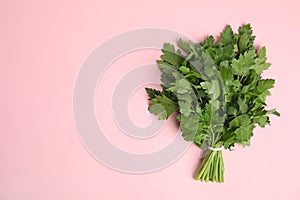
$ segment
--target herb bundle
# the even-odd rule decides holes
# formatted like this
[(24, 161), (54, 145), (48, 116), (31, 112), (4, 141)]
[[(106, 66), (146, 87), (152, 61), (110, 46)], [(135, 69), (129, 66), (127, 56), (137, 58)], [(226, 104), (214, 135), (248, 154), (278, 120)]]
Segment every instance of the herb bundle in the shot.
[(264, 127), (270, 123), (269, 114), (280, 115), (275, 109), (266, 110), (266, 98), (270, 93), (270, 89), (274, 87), (275, 79), (262, 79), (262, 72), (270, 67), (270, 63), (266, 62), (266, 48), (255, 49), (254, 44), (255, 37), (252, 32), (250, 24), (239, 26), (238, 32), (234, 33), (231, 26), (227, 25), (217, 41), (213, 36), (207, 37), (203, 42), (195, 43), (190, 41), (186, 42), (181, 39), (177, 42), (178, 50), (171, 44), (164, 44), (162, 51), (161, 59), (157, 63), (161, 71), (162, 92), (151, 88), (146, 88), (150, 100), (149, 107), (149, 111), (158, 116), (159, 121), (167, 119), (172, 113), (176, 112), (176, 118), (180, 123), (180, 128), (183, 136), (186, 141), (190, 141), (207, 152), (194, 178), (201, 181), (224, 182), (224, 163), (221, 149), (230, 150), (238, 143), (244, 146), (250, 145), (250, 140), (253, 135), (253, 131), (256, 126)]

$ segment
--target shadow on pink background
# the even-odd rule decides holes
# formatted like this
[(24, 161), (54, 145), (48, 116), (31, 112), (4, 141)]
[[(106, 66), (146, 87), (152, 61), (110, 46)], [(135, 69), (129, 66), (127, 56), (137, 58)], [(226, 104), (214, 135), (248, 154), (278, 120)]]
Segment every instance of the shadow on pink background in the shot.
[[(300, 65), (299, 52), (300, 41), (299, 14), (300, 2), (295, 0), (279, 1), (192, 1), (115, 1), (9, 1), (5, 0), (0, 2), (0, 19), (1, 23), (0, 42), (0, 89), (1, 93), (0, 160), (0, 200), (71, 199), (131, 199), (135, 200), (170, 199), (244, 199), (299, 200), (300, 160), (300, 136), (298, 128), (299, 110), (299, 69)], [(264, 77), (272, 77), (276, 79), (276, 86), (268, 100), (269, 108), (276, 107), (282, 114), (281, 118), (272, 117), (272, 125), (264, 129), (256, 129), (251, 147), (224, 153), (226, 171), (224, 184), (216, 184), (195, 182), (192, 177), (198, 164), (199, 150), (193, 146), (175, 163), (169, 167), (154, 173), (139, 175), (121, 173), (104, 166), (94, 159), (84, 148), (77, 135), (73, 119), (72, 100), (74, 84), (81, 65), (94, 48), (112, 36), (124, 31), (145, 27), (159, 27), (178, 31), (196, 40), (202, 39), (209, 34), (217, 35), (229, 23), (236, 30), (241, 23), (251, 23), (257, 36), (256, 44), (267, 46), (269, 61), (273, 64), (268, 72), (264, 73)], [(152, 151), (163, 146), (174, 137), (172, 128), (149, 141), (134, 141), (119, 135), (110, 121), (106, 127), (108, 136), (118, 147), (136, 152)], [(145, 104), (137, 102), (144, 101), (146, 97), (139, 90), (134, 99), (136, 107), (129, 103), (129, 111), (134, 121), (142, 126), (147, 125), (148, 115)], [(155, 62), (160, 52), (146, 52), (148, 56), (142, 56), (138, 54), (128, 55), (139, 63)], [(113, 68), (131, 69), (129, 56), (123, 63), (115, 62)], [(95, 106), (97, 115), (101, 116), (101, 93), (96, 93), (99, 104)], [(115, 81), (120, 74), (116, 71), (110, 75)], [(109, 83), (105, 90), (110, 91)]]

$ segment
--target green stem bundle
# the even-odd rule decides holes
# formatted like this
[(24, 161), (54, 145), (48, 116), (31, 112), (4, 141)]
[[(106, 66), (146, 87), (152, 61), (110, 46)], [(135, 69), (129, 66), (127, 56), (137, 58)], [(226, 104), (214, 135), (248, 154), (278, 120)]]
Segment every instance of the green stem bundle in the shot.
[(224, 182), (224, 163), (222, 153), (222, 152), (220, 149), (219, 151), (209, 150), (209, 152), (205, 155), (204, 159), (201, 164), (194, 178), (196, 180), (200, 180), (206, 182), (210, 181), (213, 182), (217, 182), (221, 183)]

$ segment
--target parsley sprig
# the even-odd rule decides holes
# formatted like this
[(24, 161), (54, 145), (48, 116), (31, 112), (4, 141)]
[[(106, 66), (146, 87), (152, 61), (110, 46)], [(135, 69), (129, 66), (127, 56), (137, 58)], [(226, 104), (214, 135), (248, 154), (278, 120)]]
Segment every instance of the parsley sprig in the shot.
[(213, 36), (207, 37), (203, 42), (197, 43), (189, 41), (178, 40), (177, 45), (179, 47), (176, 51), (174, 45), (166, 43), (163, 47), (161, 58), (157, 63), (162, 73), (161, 78), (162, 91), (146, 88), (150, 100), (149, 111), (158, 116), (159, 121), (167, 119), (171, 114), (175, 112), (180, 123), (180, 128), (183, 136), (186, 141), (190, 141), (207, 152), (194, 178), (201, 181), (224, 182), (224, 163), (221, 148), (228, 149), (232, 148), (238, 143), (245, 146), (250, 145), (250, 140), (253, 135), (253, 131), (256, 126), (264, 127), (270, 123), (269, 115), (272, 114), (279, 116), (280, 114), (274, 109), (266, 110), (266, 97), (271, 94), (270, 89), (274, 87), (275, 79), (262, 79), (262, 72), (270, 67), (271, 64), (267, 62), (266, 51), (265, 47), (258, 49), (254, 47), (255, 35), (254, 37), (250, 23), (242, 26), (238, 29), (238, 33), (234, 33), (230, 25), (227, 25), (217, 41)]

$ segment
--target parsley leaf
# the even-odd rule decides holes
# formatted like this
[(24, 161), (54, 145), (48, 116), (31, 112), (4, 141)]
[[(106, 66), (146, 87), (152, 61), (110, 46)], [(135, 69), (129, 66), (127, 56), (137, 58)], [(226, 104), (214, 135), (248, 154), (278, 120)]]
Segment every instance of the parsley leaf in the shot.
[(159, 116), (158, 119), (160, 120), (167, 119), (171, 114), (177, 110), (177, 106), (178, 107), (176, 102), (174, 102), (166, 96), (164, 95), (160, 96), (156, 96), (156, 97), (151, 99), (151, 102), (149, 106), (149, 111), (154, 114)]

